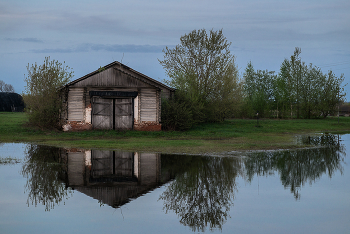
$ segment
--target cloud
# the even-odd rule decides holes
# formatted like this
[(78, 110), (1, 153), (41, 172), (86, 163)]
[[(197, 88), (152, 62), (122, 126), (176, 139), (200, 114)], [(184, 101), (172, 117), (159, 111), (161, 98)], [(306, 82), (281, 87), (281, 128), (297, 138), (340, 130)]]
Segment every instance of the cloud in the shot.
[(132, 53), (161, 53), (162, 51), (166, 46), (164, 45), (141, 45), (129, 44), (125, 45), (117, 44), (82, 44), (73, 49), (67, 48), (44, 49), (37, 49), (31, 50), (31, 52), (36, 53), (76, 53), (80, 52), (99, 51), (115, 52)]
[(144, 45), (135, 45), (131, 44), (125, 45), (120, 45), (118, 44), (110, 45), (96, 44), (91, 46), (91, 50), (97, 51), (104, 50), (102, 51), (119, 52), (138, 53), (160, 53), (166, 47), (164, 46)]
[(6, 41), (21, 42), (39, 43), (43, 43), (43, 41), (39, 39), (35, 38), (5, 38)]
[(31, 52), (36, 53), (71, 53), (75, 52), (74, 50), (70, 49), (62, 49), (59, 48), (55, 49), (37, 49), (31, 50)]

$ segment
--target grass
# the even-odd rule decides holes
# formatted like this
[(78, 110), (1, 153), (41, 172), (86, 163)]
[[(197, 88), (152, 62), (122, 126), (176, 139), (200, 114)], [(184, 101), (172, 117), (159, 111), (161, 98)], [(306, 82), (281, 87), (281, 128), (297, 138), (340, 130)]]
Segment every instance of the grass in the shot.
[(79, 132), (46, 131), (29, 127), (27, 124), (27, 116), (23, 113), (14, 113), (0, 112), (0, 142), (20, 142), (35, 143), (74, 148), (93, 148), (116, 149), (136, 151), (147, 151), (169, 153), (192, 153), (192, 154), (241, 150), (272, 149), (279, 149), (301, 147), (295, 143), (295, 136), (302, 134), (325, 133), (345, 133), (350, 132), (350, 118), (343, 117), (337, 118), (330, 117), (325, 119), (297, 120), (259, 119), (259, 128), (255, 119), (235, 119), (227, 120), (221, 123), (208, 123), (199, 125), (188, 131), (183, 132), (169, 131), (152, 132), (132, 131), (104, 131), (98, 130)]

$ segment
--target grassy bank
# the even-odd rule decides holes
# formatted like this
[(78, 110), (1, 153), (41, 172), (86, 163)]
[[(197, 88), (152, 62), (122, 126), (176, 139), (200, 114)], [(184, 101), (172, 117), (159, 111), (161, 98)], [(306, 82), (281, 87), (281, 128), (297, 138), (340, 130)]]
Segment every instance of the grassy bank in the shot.
[(338, 123), (338, 118), (315, 119), (309, 120), (283, 120), (269, 119), (259, 120), (259, 127), (257, 127), (257, 121), (248, 119), (234, 119), (225, 121), (221, 123), (204, 124), (199, 125), (188, 131), (184, 132), (149, 132), (127, 131), (123, 132), (119, 131), (99, 131), (71, 132), (47, 131), (31, 128), (26, 126), (27, 119), (25, 113), (14, 113), (0, 112), (0, 142), (23, 142), (44, 144), (56, 146), (83, 148), (96, 148), (117, 149), (137, 151), (145, 151), (175, 153), (194, 153), (217, 152), (240, 150), (273, 149), (291, 148), (300, 147), (295, 141), (295, 136), (301, 134), (326, 133), (324, 132), (339, 133), (343, 133), (350, 132), (350, 117), (341, 117)]

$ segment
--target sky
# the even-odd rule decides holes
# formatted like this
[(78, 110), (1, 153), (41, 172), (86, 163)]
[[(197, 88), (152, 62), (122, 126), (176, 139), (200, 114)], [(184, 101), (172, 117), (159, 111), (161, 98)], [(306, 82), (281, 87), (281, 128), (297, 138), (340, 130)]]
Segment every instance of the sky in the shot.
[(343, 73), (345, 77), (344, 84), (349, 83), (345, 88), (347, 101), (350, 101), (350, 1), (346, 0), (197, 0), (130, 0), (126, 1), (110, 0), (0, 0), (0, 80), (12, 85), (18, 94), (24, 92), (26, 83), (24, 79), (27, 74), (27, 66), (36, 63), (40, 66), (48, 56), (71, 67), (74, 72), (74, 80), (114, 61), (119, 61), (135, 70), (159, 81), (167, 79), (165, 72), (158, 60), (164, 57), (163, 49), (167, 46), (171, 48), (180, 43), (180, 37), (194, 30), (204, 29), (223, 30), (223, 34), (231, 44), (230, 51), (234, 54), (241, 76), (250, 60), (255, 69), (274, 71), (278, 73), (281, 63), (293, 54), (295, 47), (301, 47), (301, 59), (307, 64), (312, 64), (321, 68), (325, 74), (331, 69), (338, 77)]

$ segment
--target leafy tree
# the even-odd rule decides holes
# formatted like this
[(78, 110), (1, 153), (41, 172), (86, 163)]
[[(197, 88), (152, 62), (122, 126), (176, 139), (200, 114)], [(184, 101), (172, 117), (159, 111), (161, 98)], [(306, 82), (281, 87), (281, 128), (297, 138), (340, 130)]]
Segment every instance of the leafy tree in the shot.
[(320, 102), (319, 103), (318, 108), (321, 113), (321, 116), (325, 118), (326, 117), (335, 113), (340, 102), (344, 101), (344, 97), (345, 95), (343, 92), (344, 88), (341, 85), (344, 80), (344, 76), (343, 73), (340, 77), (336, 77), (334, 73), (331, 71), (329, 71), (328, 74), (323, 75), (321, 78), (322, 89), (321, 89), (319, 98)]
[(0, 80), (0, 92), (7, 92), (14, 93), (14, 89), (12, 85), (10, 84), (6, 84), (4, 81)]
[(44, 128), (60, 127), (59, 120), (59, 111), (61, 106), (61, 102), (59, 98), (59, 88), (68, 83), (73, 76), (73, 72), (71, 68), (55, 60), (50, 61), (50, 57), (46, 57), (43, 65), (37, 65), (37, 63), (27, 66), (28, 75), (25, 78), (26, 85), (25, 89), (24, 98), (27, 108), (27, 112), (29, 116), (29, 122), (34, 125)]
[(207, 121), (220, 121), (232, 115), (232, 111), (233, 107), (236, 103), (234, 96), (238, 81), (238, 70), (234, 63), (234, 55), (231, 54), (229, 48), (231, 44), (227, 40), (224, 36), (222, 30), (216, 31), (210, 29), (209, 36), (205, 29), (200, 30), (194, 30), (188, 34), (180, 37), (181, 44), (172, 49), (166, 47), (164, 51), (164, 60), (159, 60), (170, 80), (165, 81), (168, 85), (181, 91), (188, 96), (189, 100), (199, 106), (199, 108), (203, 107), (202, 116), (193, 116), (194, 119), (198, 118)]
[(277, 109), (281, 110), (282, 116), (287, 116), (288, 108), (289, 106), (290, 117), (302, 118), (325, 117), (334, 113), (337, 107), (344, 99), (345, 93), (342, 84), (344, 80), (344, 76), (336, 77), (332, 71), (329, 71), (328, 74), (323, 74), (320, 68), (316, 67), (311, 64), (307, 66), (300, 58), (301, 49), (296, 47), (294, 53), (289, 60), (285, 59), (281, 66), (279, 75), (275, 82), (274, 97), (278, 104)]
[(283, 79), (282, 80), (281, 76), (277, 76), (275, 80), (274, 79), (273, 90), (275, 100), (276, 116), (278, 118), (284, 118), (288, 104), (289, 96), (287, 93), (287, 86)]
[(277, 92), (280, 99), (278, 104), (283, 106), (282, 108), (284, 113), (282, 115), (289, 109), (291, 119), (296, 114), (297, 118), (301, 117), (300, 116), (300, 104), (302, 84), (304, 83), (304, 77), (303, 72), (305, 72), (305, 63), (302, 62), (299, 56), (301, 52), (300, 48), (296, 47), (294, 53), (289, 59), (291, 60), (285, 59), (281, 65), (280, 70), (279, 77), (277, 78), (276, 87), (275, 91)]
[(302, 66), (304, 66), (304, 62), (303, 64), (299, 56), (302, 50), (298, 47), (296, 47), (294, 53), (291, 57), (290, 62), (290, 69), (292, 80), (294, 96), (295, 101), (297, 118), (300, 118), (300, 96), (301, 84), (304, 77), (302, 75)]
[[(300, 105), (301, 111), (301, 117), (306, 118), (313, 118), (320, 117), (322, 113), (320, 107), (324, 105), (322, 100), (327, 97), (323, 97), (323, 91), (325, 83), (325, 76), (322, 72), (321, 69), (310, 64), (307, 68), (303, 78), (304, 82), (302, 86), (301, 93), (301, 101)], [(335, 86), (332, 88), (340, 88), (340, 83), (339, 86)]]
[(251, 117), (257, 113), (262, 117), (270, 117), (270, 111), (272, 107), (274, 99), (273, 94), (273, 82), (276, 77), (272, 71), (263, 70), (259, 70), (255, 71), (253, 66), (251, 62), (249, 62), (245, 71), (243, 75), (244, 79), (244, 88), (246, 96), (246, 103), (249, 107), (248, 108), (248, 116)]

